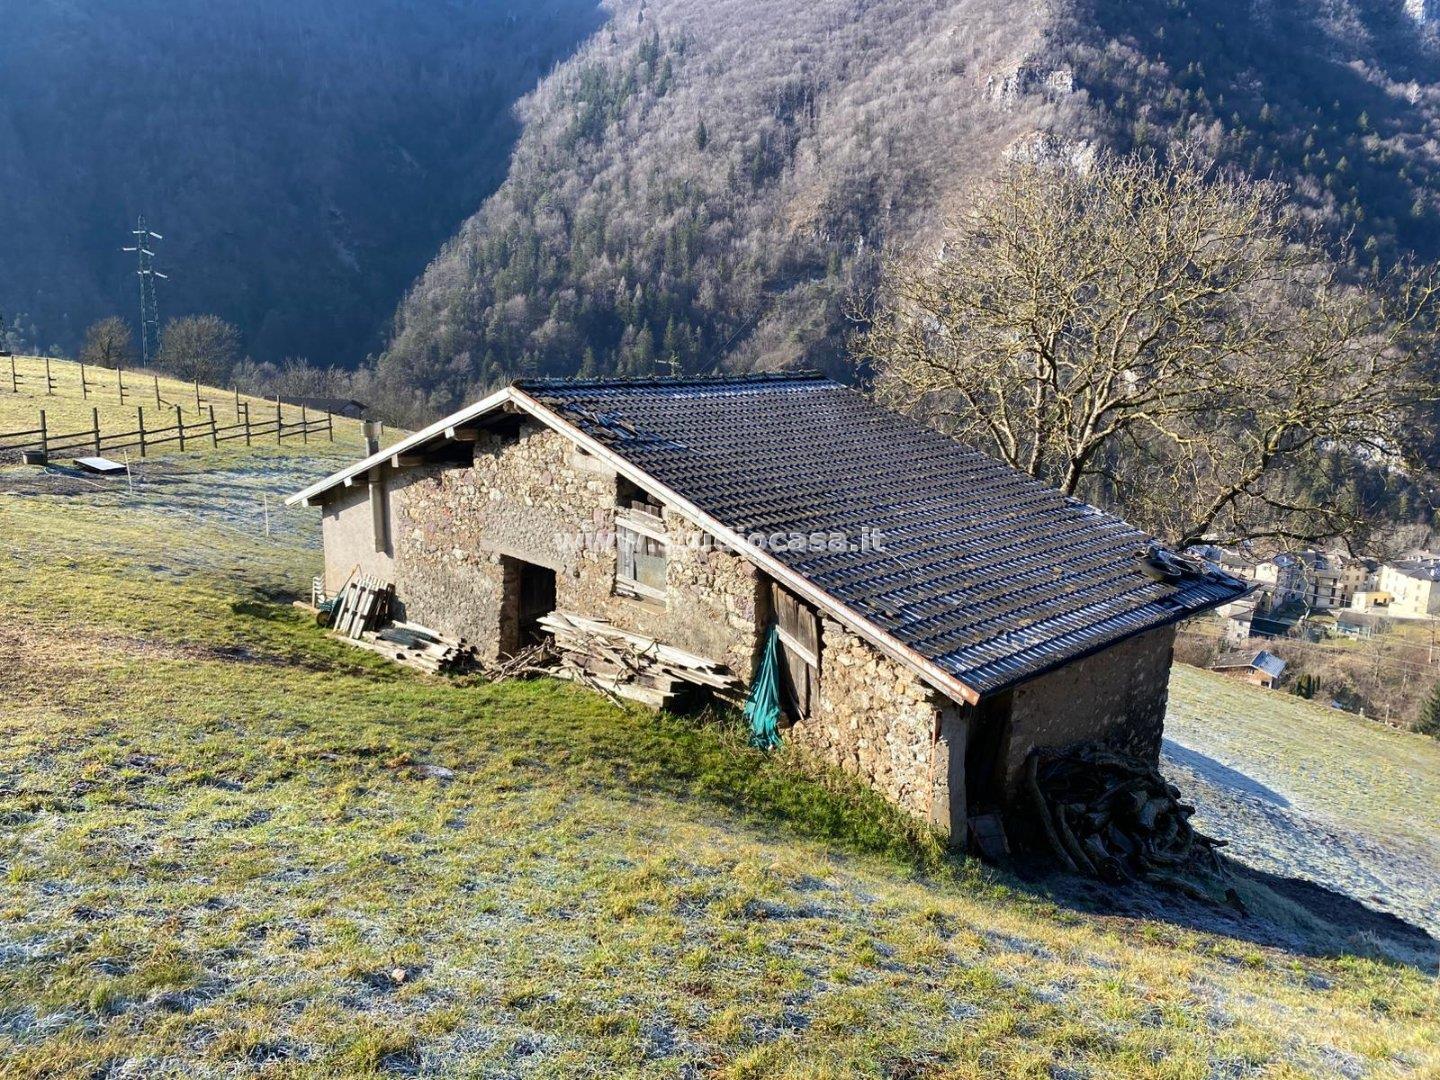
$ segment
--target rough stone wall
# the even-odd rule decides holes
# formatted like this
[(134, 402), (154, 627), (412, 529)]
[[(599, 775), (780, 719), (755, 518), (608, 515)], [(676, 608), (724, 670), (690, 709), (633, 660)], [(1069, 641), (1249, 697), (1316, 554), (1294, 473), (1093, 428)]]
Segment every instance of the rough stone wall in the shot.
[(666, 507), (664, 515), (666, 531), (671, 540), (667, 548), (667, 588), (670, 598), (667, 618), (660, 623), (669, 635), (665, 640), (680, 647), (723, 662), (748, 683), (752, 675), (761, 632), (763, 577), (747, 559), (717, 545), (709, 536), (679, 513)]
[[(606, 554), (583, 540), (603, 527), (614, 500), (614, 475), (571, 467), (572, 443), (548, 429), (527, 422), (516, 437), (482, 433), (471, 467), (430, 466), (403, 471), (395, 479), (392, 499), (396, 592), (407, 618), (442, 631), (465, 636), (491, 657), (500, 651), (506, 557), (522, 560), (556, 570), (557, 603), (563, 608), (593, 612), (584, 602), (585, 583), (606, 570)], [(614, 552), (608, 554), (608, 569), (613, 576)]]
[(1167, 699), (1175, 629), (1170, 625), (1139, 635), (1013, 689), (1011, 715), (1001, 750), (1007, 788), (1012, 794), (1017, 790), (1026, 758), (1035, 746), (1062, 746), (1079, 740), (1098, 740), (1151, 761), (1158, 761)]
[[(517, 433), (483, 433), (476, 444), (473, 466), (429, 466), (404, 470), (391, 477), (393, 576), (404, 617), (445, 632), (463, 635), (493, 656), (504, 644), (506, 561), (516, 559), (555, 569), (557, 605), (562, 609), (609, 619), (621, 626), (725, 663), (744, 679), (750, 678), (758, 630), (760, 578), (751, 565), (741, 557), (707, 543), (701, 531), (667, 508), (667, 599), (664, 603), (614, 595), (616, 556), (613, 540), (618, 483), (613, 469), (544, 425), (525, 420)], [(361, 498), (365, 544), (371, 544), (367, 503)], [(339, 560), (340, 546), (332, 550), (327, 532), (327, 566)]]
[[(949, 821), (940, 821), (934, 797), (938, 785), (953, 786), (946, 740), (941, 739), (941, 711), (955, 706), (912, 673), (833, 620), (822, 619), (820, 694), (810, 717), (787, 730), (785, 737), (821, 760), (856, 775), (888, 799), (913, 814), (945, 828)], [(963, 781), (945, 800), (945, 809), (958, 795), (958, 806), (964, 807)]]
[(333, 593), (342, 587), (354, 567), (358, 575), (368, 575), (387, 580), (393, 576), (393, 563), (389, 552), (376, 552), (375, 548), (368, 485), (361, 483), (351, 488), (340, 488), (334, 498), (327, 501), (322, 512), (322, 534), (325, 556), (325, 586), (328, 593)]

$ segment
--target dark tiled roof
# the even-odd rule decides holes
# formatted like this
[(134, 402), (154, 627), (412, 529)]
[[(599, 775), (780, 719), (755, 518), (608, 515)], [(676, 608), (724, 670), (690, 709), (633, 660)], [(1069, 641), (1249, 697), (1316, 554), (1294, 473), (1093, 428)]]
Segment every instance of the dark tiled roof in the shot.
[(534, 380), (515, 384), (520, 389), (737, 533), (844, 533), (857, 542), (862, 528), (882, 531), (884, 551), (771, 551), (772, 555), (858, 616), (879, 627), (982, 695), (997, 691), (1122, 639), (1244, 595), (1248, 585), (1217, 573), (1160, 584), (1140, 571), (1133, 552), (1149, 538), (1129, 525), (903, 416), (881, 409), (852, 389), (816, 376), (782, 375), (710, 379), (578, 382)]

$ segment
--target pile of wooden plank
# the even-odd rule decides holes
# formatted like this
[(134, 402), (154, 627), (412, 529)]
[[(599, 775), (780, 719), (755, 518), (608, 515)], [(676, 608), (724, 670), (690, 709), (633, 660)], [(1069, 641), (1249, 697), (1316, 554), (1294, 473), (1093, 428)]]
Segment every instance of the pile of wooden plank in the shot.
[(447, 636), (417, 624), (398, 621), (374, 631), (364, 631), (359, 638), (351, 641), (356, 645), (410, 667), (432, 674), (460, 674), (474, 669), (478, 663), (474, 647), (461, 638)]
[(636, 633), (628, 632), (604, 620), (557, 611), (540, 618), (537, 622), (553, 637), (555, 654), (551, 674), (578, 682), (610, 695), (665, 709), (676, 705), (697, 688), (709, 689), (723, 697), (735, 694), (740, 688), (739, 680), (723, 665)]
[(1197, 891), (1189, 875), (1224, 876), (1225, 870), (1215, 850), (1226, 843), (1197, 832), (1189, 822), (1195, 808), (1182, 802), (1179, 789), (1165, 779), (1154, 764), (1092, 744), (1083, 744), (1062, 749), (1036, 749), (1027, 760), (1027, 783), (1032, 804), (1053, 853), (1067, 869), (1113, 883), (1140, 880), (1171, 886), (1194, 895)]
[(388, 621), (394, 586), (374, 578), (363, 576), (349, 580), (334, 599), (330, 614), (330, 625), (340, 636), (353, 640), (359, 640), (365, 632), (382, 625)]

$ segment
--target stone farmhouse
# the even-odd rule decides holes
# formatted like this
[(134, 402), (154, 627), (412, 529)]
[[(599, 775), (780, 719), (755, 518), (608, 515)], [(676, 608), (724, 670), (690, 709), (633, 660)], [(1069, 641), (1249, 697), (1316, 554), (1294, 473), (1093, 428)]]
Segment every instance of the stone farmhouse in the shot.
[(392, 582), (403, 618), (479, 643), (488, 654), (507, 655), (540, 632), (535, 620), (555, 609), (593, 617), (723, 663), (748, 681), (771, 624), (779, 625), (789, 742), (862, 778), (891, 801), (964, 842), (967, 814), (1023, 805), (1025, 761), (1033, 748), (1095, 739), (1154, 760), (1158, 758), (1176, 622), (1244, 596), (1251, 586), (1205, 566), (1160, 572), (1136, 557), (1149, 539), (1129, 525), (819, 376), (804, 373), (673, 380), (519, 381), (291, 496), (323, 510), (325, 582), (333, 592), (356, 570)]

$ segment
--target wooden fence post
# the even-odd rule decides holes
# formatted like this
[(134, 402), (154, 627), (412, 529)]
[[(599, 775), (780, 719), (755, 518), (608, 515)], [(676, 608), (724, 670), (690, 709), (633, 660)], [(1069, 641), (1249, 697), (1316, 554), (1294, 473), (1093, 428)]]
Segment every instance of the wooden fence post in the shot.
[(53, 396), (54, 390), (54, 383), (51, 370), (51, 362), (48, 356), (44, 358), (44, 364), (47, 396)]
[(198, 377), (194, 381), (194, 389), (197, 413), (199, 413), (201, 408), (201, 401)]
[(308, 420), (306, 408), (302, 402), (301, 411), (302, 443), (308, 445)]
[(333, 421), (334, 417), (332, 412), (327, 411), (326, 416), (328, 439), (329, 442), (334, 443), (334, 438)]
[(82, 400), (88, 400), (88, 384), (86, 372), (86, 365), (82, 362), (80, 365), (80, 375), (82, 387)]
[(244, 406), (244, 427), (245, 441), (247, 448), (251, 446), (252, 436), (249, 403), (245, 401)]
[(93, 440), (95, 453), (98, 457), (101, 453), (101, 443), (100, 424), (98, 412), (98, 408), (92, 406)]
[(232, 389), (234, 390), (235, 410), (235, 418), (237, 422), (241, 420), (241, 405), (238, 384)]
[(158, 383), (158, 375), (153, 377), (154, 385), (154, 392), (156, 408), (161, 408), (163, 404), (160, 393), (160, 389)]
[(138, 406), (137, 410), (138, 430), (140, 454), (143, 459), (146, 455), (146, 432), (143, 411), (143, 406)]
[(40, 424), (40, 439), (42, 455), (48, 460), (48, 431), (47, 426), (46, 411), (42, 409), (39, 414)]
[(216, 421), (214, 405), (209, 403), (208, 408), (212, 440), (212, 447), (218, 448), (218, 431), (216, 425)]
[(179, 451), (183, 453), (185, 449), (185, 435), (182, 410), (181, 405), (175, 404), (175, 411)]
[(277, 393), (276, 398), (277, 443), (277, 445), (281, 444), (283, 439), (283, 417), (280, 397)]
[(125, 389), (123, 381), (123, 367), (117, 367), (117, 388), (119, 402), (122, 406), (125, 402)]
[(18, 394), (18, 377), (16, 367), (15, 359), (12, 353), (9, 359), (10, 377), (12, 392)]

